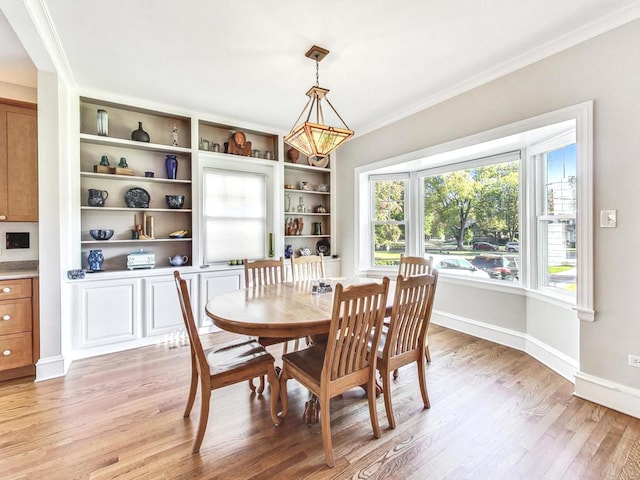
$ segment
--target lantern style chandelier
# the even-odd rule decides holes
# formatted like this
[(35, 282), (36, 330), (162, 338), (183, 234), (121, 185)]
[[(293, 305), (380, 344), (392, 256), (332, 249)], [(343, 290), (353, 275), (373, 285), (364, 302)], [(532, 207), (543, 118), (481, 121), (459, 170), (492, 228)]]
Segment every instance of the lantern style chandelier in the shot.
[[(310, 88), (305, 95), (310, 97), (295, 123), (290, 133), (283, 138), (285, 142), (309, 157), (314, 156), (320, 158), (326, 157), (338, 147), (354, 135), (354, 131), (349, 128), (326, 96), (329, 90), (319, 86), (319, 63), (330, 51), (314, 45), (306, 52), (305, 56), (316, 61), (316, 85)], [(326, 126), (322, 109), (322, 102), (324, 98), (331, 109), (342, 123), (343, 127)], [(303, 117), (305, 122), (299, 123)]]

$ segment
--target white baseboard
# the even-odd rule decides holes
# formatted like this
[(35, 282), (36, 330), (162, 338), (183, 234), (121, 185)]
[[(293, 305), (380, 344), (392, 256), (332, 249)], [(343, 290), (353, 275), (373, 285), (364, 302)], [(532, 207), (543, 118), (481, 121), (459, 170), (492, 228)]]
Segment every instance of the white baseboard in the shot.
[(39, 359), (36, 365), (36, 382), (47, 380), (64, 376), (66, 372), (65, 367), (64, 357), (60, 355), (57, 356), (44, 358)]
[(586, 400), (594, 402), (634, 417), (640, 418), (640, 390), (580, 372), (577, 372), (575, 379), (575, 395)]
[(547, 345), (536, 338), (520, 332), (439, 311), (434, 310), (431, 321), (436, 324), (480, 338), (513, 348), (527, 353), (569, 381), (574, 383), (576, 374), (579, 370), (578, 361), (559, 351)]

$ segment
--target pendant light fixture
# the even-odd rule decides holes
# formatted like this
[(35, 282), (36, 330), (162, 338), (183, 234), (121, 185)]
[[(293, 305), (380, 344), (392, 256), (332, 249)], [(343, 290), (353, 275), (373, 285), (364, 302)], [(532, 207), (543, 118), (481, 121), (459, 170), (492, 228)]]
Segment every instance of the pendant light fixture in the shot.
[[(354, 135), (354, 131), (349, 128), (326, 96), (329, 90), (319, 86), (319, 63), (330, 51), (314, 45), (306, 52), (305, 56), (316, 61), (316, 85), (310, 88), (306, 94), (309, 99), (295, 123), (290, 133), (284, 137), (284, 141), (307, 156), (321, 158), (326, 157), (339, 146)], [(331, 109), (342, 123), (343, 127), (326, 126), (322, 109), (322, 102), (324, 98)], [(305, 122), (299, 123), (303, 117)]]

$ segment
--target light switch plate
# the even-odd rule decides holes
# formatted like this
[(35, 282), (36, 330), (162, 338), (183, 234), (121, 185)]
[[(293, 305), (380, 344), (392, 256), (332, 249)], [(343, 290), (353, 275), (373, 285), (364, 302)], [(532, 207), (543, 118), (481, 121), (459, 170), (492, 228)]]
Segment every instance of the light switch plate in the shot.
[(617, 225), (617, 210), (601, 210), (600, 215), (600, 228), (615, 228)]

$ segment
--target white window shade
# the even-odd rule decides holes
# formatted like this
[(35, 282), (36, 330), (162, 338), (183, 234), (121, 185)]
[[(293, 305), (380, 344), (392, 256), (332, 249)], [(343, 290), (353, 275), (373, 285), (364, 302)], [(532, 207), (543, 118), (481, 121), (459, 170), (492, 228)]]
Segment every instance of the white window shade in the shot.
[(204, 197), (203, 214), (204, 220), (205, 262), (218, 262), (245, 258), (250, 259), (265, 258), (267, 208), (266, 210), (266, 177), (262, 174), (247, 172), (204, 168)]

